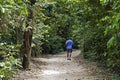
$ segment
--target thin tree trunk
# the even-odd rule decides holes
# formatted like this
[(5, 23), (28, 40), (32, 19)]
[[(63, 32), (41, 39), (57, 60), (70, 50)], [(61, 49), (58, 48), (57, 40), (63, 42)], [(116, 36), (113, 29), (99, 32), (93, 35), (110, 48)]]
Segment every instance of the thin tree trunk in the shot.
[(31, 49), (32, 39), (33, 30), (30, 28), (27, 27), (31, 26), (33, 25), (28, 24), (34, 19), (33, 14), (33, 10), (31, 9), (34, 4), (35, 4), (36, 0), (30, 0), (31, 4), (31, 8), (27, 10), (29, 10), (29, 12), (28, 19), (26, 27), (27, 29), (24, 33), (24, 40), (23, 44), (24, 48), (24, 52), (25, 52), (23, 56), (23, 60), (22, 65), (24, 69), (29, 69), (30, 61), (31, 53), (32, 47)]
[(24, 51), (25, 49), (25, 54), (23, 56), (23, 61), (22, 65), (24, 69), (25, 69), (29, 68), (30, 62), (31, 53), (31, 49), (32, 37), (32, 30), (27, 30), (29, 31), (25, 31), (24, 34), (24, 49), (25, 47)]

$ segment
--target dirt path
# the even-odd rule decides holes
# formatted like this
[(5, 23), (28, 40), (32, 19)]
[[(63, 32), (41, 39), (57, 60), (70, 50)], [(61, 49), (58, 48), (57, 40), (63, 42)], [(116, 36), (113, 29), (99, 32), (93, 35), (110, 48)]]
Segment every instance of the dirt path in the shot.
[(31, 63), (31, 70), (29, 71), (19, 71), (19, 73), (18, 77), (13, 80), (103, 80), (100, 74), (98, 77), (97, 73), (94, 73), (93, 75), (93, 73), (90, 69), (89, 67), (85, 67), (85, 65), (81, 63), (82, 64), (78, 63), (77, 59), (73, 58), (77, 56), (78, 56), (80, 52), (79, 50), (75, 50), (74, 52), (73, 50), (72, 60), (66, 60), (66, 56), (65, 52), (60, 54), (50, 56), (46, 58), (36, 58), (31, 61), (34, 63)]

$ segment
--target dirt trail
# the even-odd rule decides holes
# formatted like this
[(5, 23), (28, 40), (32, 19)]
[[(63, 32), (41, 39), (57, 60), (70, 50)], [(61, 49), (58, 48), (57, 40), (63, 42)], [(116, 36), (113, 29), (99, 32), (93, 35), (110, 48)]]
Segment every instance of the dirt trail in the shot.
[(33, 59), (32, 63), (31, 64), (31, 70), (29, 71), (19, 71), (19, 73), (18, 77), (13, 80), (102, 80), (102, 79), (101, 75), (97, 76), (97, 73), (93, 74), (92, 75), (92, 71), (87, 67), (86, 68), (84, 64), (79, 64), (74, 57), (78, 56), (80, 52), (79, 50), (75, 50), (74, 52), (73, 50), (72, 59), (73, 60), (66, 60), (66, 53), (64, 52), (60, 54), (54, 55), (52, 55), (46, 58), (37, 58)]

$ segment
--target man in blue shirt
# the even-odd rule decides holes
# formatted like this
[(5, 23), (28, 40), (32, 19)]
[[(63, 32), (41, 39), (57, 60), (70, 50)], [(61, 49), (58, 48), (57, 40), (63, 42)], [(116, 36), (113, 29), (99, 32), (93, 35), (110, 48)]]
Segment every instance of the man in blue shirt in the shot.
[(67, 53), (67, 60), (71, 60), (71, 55), (72, 51), (73, 41), (69, 39), (69, 40), (66, 41), (66, 45)]

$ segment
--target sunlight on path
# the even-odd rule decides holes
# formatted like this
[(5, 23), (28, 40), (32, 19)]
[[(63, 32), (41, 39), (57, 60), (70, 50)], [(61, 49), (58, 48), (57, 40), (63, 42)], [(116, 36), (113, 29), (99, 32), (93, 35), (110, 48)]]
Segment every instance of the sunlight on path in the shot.
[(52, 70), (44, 70), (42, 75), (51, 75), (58, 74), (63, 73), (58, 71)]
[(80, 54), (80, 50), (74, 50), (72, 54), (72, 60), (67, 60), (66, 57), (66, 52), (60, 53), (61, 54), (52, 55), (47, 58), (35, 58), (35, 62), (36, 61), (39, 63), (37, 64), (41, 64), (38, 62), (48, 63), (46, 64), (48, 65), (40, 65), (36, 66), (38, 65), (34, 63), (33, 62), (34, 66), (33, 65), (31, 71), (21, 73), (20, 77), (21, 78), (16, 80), (102, 80), (96, 77), (97, 76), (92, 76), (90, 71), (89, 69), (84, 67), (83, 64), (79, 65), (78, 62), (75, 61), (73, 57), (75, 57), (79, 55)]
[[(39, 80), (94, 80), (98, 79), (93, 76), (90, 76), (89, 70), (85, 68), (81, 65), (77, 65), (79, 64), (77, 63), (73, 60), (73, 57), (72, 60), (67, 60), (66, 58), (66, 54), (65, 52), (61, 54), (53, 55), (52, 57), (48, 58), (44, 59), (46, 58), (41, 58), (41, 61), (49, 63), (48, 64), (48, 65), (43, 67), (45, 68), (41, 70), (42, 72), (42, 78)], [(78, 50), (74, 50), (72, 54), (72, 57), (78, 56), (80, 53), (80, 51)]]

